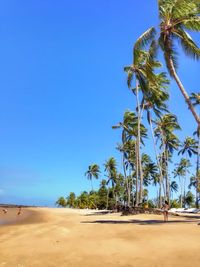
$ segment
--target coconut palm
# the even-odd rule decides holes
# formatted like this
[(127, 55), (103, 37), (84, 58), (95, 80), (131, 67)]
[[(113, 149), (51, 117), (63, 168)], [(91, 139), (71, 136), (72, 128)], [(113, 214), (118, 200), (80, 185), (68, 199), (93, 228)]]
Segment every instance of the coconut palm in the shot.
[(188, 191), (185, 197), (184, 201), (186, 205), (190, 208), (194, 203), (195, 198), (191, 191)]
[(156, 164), (151, 160), (150, 156), (144, 153), (142, 155), (142, 166), (144, 175), (144, 179), (143, 182), (145, 187), (146, 185), (146, 187), (150, 185), (152, 181), (152, 180), (156, 179), (153, 177), (156, 177), (158, 173), (158, 168)]
[(150, 126), (151, 134), (153, 142), (154, 151), (159, 171), (159, 206), (161, 209), (162, 203), (162, 186), (163, 178), (162, 171), (159, 160), (157, 150), (155, 139), (155, 135), (153, 127), (152, 111), (153, 112), (155, 117), (157, 117), (157, 118), (161, 116), (163, 111), (167, 112), (167, 106), (165, 102), (168, 100), (169, 96), (168, 91), (167, 92), (169, 82), (166, 77), (166, 74), (162, 72), (163, 73), (156, 74), (155, 79), (156, 77), (156, 82), (152, 83), (150, 80), (148, 84), (149, 88), (149, 89), (147, 93), (143, 94), (143, 97), (141, 106), (143, 107), (147, 114), (147, 120)]
[(100, 172), (100, 168), (99, 165), (95, 164), (93, 164), (89, 166), (87, 172), (86, 171), (85, 176), (87, 176), (87, 179), (91, 181), (91, 186), (93, 192), (93, 187), (92, 178), (98, 179), (99, 177)]
[(178, 191), (178, 185), (176, 181), (175, 180), (171, 182), (170, 187), (170, 192), (172, 195), (172, 200), (173, 198), (173, 192), (177, 193)]
[[(112, 127), (114, 129), (122, 128), (122, 141), (124, 144), (123, 148), (124, 156), (124, 162), (125, 164), (125, 159), (128, 159), (128, 163), (132, 168), (135, 163), (136, 173), (136, 194), (135, 205), (137, 206), (139, 202), (138, 192), (139, 178), (139, 160), (138, 143), (138, 137), (140, 140), (139, 143), (143, 143), (143, 138), (147, 136), (146, 131), (147, 133), (147, 131), (144, 125), (140, 122), (139, 125), (140, 131), (139, 129), (140, 134), (139, 137), (138, 136), (138, 118), (135, 113), (130, 111), (126, 111), (124, 114), (123, 121)], [(137, 141), (135, 142), (130, 142), (131, 139), (133, 141), (133, 137)], [(130, 194), (130, 185), (128, 190), (127, 188), (128, 194)], [(131, 180), (129, 179), (128, 178), (127, 183)]]
[[(182, 154), (182, 155), (186, 154), (186, 160), (188, 154), (190, 158), (193, 154), (195, 154), (197, 155), (197, 159), (196, 174), (196, 183), (198, 184), (199, 179), (198, 178), (199, 162), (198, 149), (198, 145), (197, 141), (193, 138), (189, 137), (186, 137), (182, 146), (182, 148), (179, 152), (178, 154)], [(198, 186), (196, 186), (196, 207), (198, 207)], [(198, 129), (197, 131), (197, 136), (198, 134)]]
[[(108, 186), (111, 181), (112, 190), (114, 193), (114, 189), (117, 179), (117, 163), (115, 158), (113, 157), (111, 157), (105, 162), (104, 167), (105, 165), (105, 170), (107, 173), (108, 181), (107, 179), (107, 184)], [(108, 207), (109, 190), (109, 189), (108, 187), (107, 202), (107, 209)]]
[(178, 152), (178, 156), (180, 154), (184, 155), (185, 154), (189, 155), (190, 158), (193, 154), (197, 154), (197, 150), (198, 146), (196, 141), (195, 139), (190, 137), (186, 137), (182, 145), (182, 149)]
[[(174, 178), (179, 177), (180, 189), (181, 189), (180, 202), (181, 208), (183, 205), (183, 201), (185, 198), (185, 192), (186, 174), (189, 173), (189, 167), (191, 167), (191, 164), (189, 160), (184, 158), (181, 158), (180, 162), (178, 164), (174, 164), (177, 166), (173, 172), (174, 176)], [(185, 207), (185, 202), (184, 205)]]
[[(169, 72), (176, 82), (184, 98), (196, 121), (199, 127), (200, 125), (200, 118), (197, 113), (186, 90), (185, 89), (177, 73), (177, 62), (176, 41), (178, 40), (184, 51), (186, 55), (196, 60), (200, 59), (200, 50), (199, 48), (187, 31), (187, 30), (192, 31), (200, 32), (200, 16), (199, 18), (200, 10), (199, 1), (195, 0), (158, 0), (160, 22), (159, 27), (159, 34), (158, 43), (160, 47), (163, 52), (165, 61)], [(149, 44), (150, 41), (155, 38), (156, 32), (155, 28), (153, 26), (144, 33), (143, 33), (137, 41), (137, 48), (140, 49)]]
[(155, 136), (160, 140), (160, 143), (161, 154), (160, 161), (161, 159), (163, 177), (165, 177), (165, 186), (163, 183), (163, 188), (165, 197), (169, 202), (170, 192), (170, 184), (168, 172), (168, 167), (170, 156), (172, 155), (173, 151), (178, 149), (179, 145), (179, 140), (178, 138), (173, 132), (180, 129), (180, 127), (178, 123), (177, 118), (174, 114), (168, 113), (156, 120)]
[(55, 204), (59, 207), (66, 207), (67, 206), (67, 202), (65, 198), (63, 197), (59, 197)]
[[(141, 50), (136, 47), (138, 46), (134, 46), (133, 51), (133, 62), (130, 66), (126, 66), (124, 69), (127, 74), (127, 80), (128, 88), (132, 90), (134, 93), (136, 97), (137, 108), (135, 109), (137, 110), (138, 124), (137, 131), (138, 129), (137, 136), (137, 154), (140, 178), (140, 189), (139, 196), (140, 202), (142, 201), (143, 181), (143, 176), (141, 160), (140, 143), (140, 128), (142, 113), (140, 108), (139, 89), (140, 89), (142, 93), (144, 93), (148, 91), (148, 85), (147, 85), (149, 78), (152, 82), (154, 79), (155, 75), (153, 71), (155, 67), (160, 67), (161, 65), (159, 62), (154, 60), (155, 56), (155, 42), (152, 42), (150, 47), (148, 51)], [(134, 90), (132, 84), (134, 77), (135, 79), (135, 88)]]

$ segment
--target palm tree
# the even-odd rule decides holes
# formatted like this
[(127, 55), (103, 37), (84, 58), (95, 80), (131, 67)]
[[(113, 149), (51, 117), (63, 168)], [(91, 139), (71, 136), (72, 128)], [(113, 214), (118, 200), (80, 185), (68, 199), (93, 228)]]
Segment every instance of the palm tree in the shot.
[(193, 196), (192, 192), (188, 191), (185, 197), (184, 201), (186, 205), (190, 208), (194, 203), (194, 194)]
[(55, 204), (59, 207), (66, 207), (67, 206), (67, 202), (65, 198), (63, 197), (59, 197)]
[(85, 176), (87, 176), (87, 179), (91, 181), (91, 186), (93, 192), (93, 187), (92, 178), (95, 177), (93, 178), (98, 179), (99, 177), (100, 172), (100, 168), (99, 165), (95, 164), (93, 164), (89, 166), (87, 172), (86, 171)]
[(169, 95), (167, 91), (169, 82), (166, 77), (166, 74), (162, 72), (162, 73), (158, 74), (157, 73), (155, 77), (157, 82), (153, 83), (149, 81), (148, 86), (149, 84), (149, 88), (148, 92), (143, 95), (142, 104), (141, 104), (146, 111), (147, 115), (147, 120), (150, 126), (151, 134), (153, 142), (154, 151), (159, 171), (159, 206), (161, 209), (162, 203), (162, 186), (163, 178), (161, 166), (159, 160), (156, 146), (155, 135), (153, 127), (152, 111), (157, 118), (161, 116), (163, 111), (167, 111), (167, 107), (165, 103), (168, 99)]
[[(152, 82), (154, 79), (155, 75), (152, 70), (156, 67), (160, 67), (161, 66), (159, 62), (154, 60), (155, 50), (155, 43), (153, 42), (152, 41), (149, 51), (146, 51), (138, 49), (137, 45), (134, 46), (133, 51), (133, 62), (130, 66), (126, 66), (124, 69), (125, 72), (127, 72), (127, 84), (129, 89), (135, 94), (136, 98), (137, 108), (136, 107), (138, 120), (137, 135), (137, 154), (138, 164), (139, 168), (138, 168), (140, 176), (140, 183), (139, 202), (143, 201), (142, 200), (143, 184), (143, 176), (141, 160), (140, 143), (140, 129), (142, 113), (140, 108), (139, 89), (143, 92), (141, 93), (147, 92), (148, 89), (147, 82), (149, 78)], [(132, 88), (132, 82), (135, 77), (135, 89)]]
[[(123, 160), (125, 164), (125, 159), (127, 159), (129, 163), (129, 164), (132, 168), (134, 163), (135, 164), (136, 172), (136, 194), (135, 205), (137, 206), (139, 202), (138, 192), (139, 178), (139, 163), (138, 140), (138, 118), (135, 113), (130, 111), (126, 111), (124, 114), (123, 121), (112, 127), (114, 129), (122, 128), (122, 142), (125, 144), (120, 148), (123, 150), (124, 154), (124, 158)], [(147, 136), (146, 133), (146, 129), (142, 123), (139, 123), (140, 127), (140, 133), (139, 137), (140, 139), (139, 143), (143, 143), (143, 138)], [(134, 140), (135, 138), (137, 142), (129, 142)], [(131, 179), (127, 179), (127, 183), (129, 180)]]
[(173, 198), (173, 192), (177, 193), (178, 191), (178, 185), (176, 181), (172, 181), (170, 185), (170, 192), (172, 195), (172, 200)]
[(155, 136), (159, 139), (160, 139), (160, 149), (162, 150), (161, 155), (162, 171), (163, 175), (165, 178), (165, 187), (163, 183), (163, 187), (164, 193), (166, 199), (169, 201), (170, 195), (170, 184), (168, 172), (168, 167), (170, 156), (172, 155), (173, 151), (178, 149), (179, 145), (179, 141), (177, 137), (173, 132), (175, 130), (179, 130), (180, 128), (177, 119), (175, 115), (170, 113), (168, 113), (156, 120)]
[[(108, 186), (111, 181), (112, 188), (113, 193), (114, 192), (114, 188), (117, 180), (117, 163), (115, 158), (113, 157), (110, 158), (105, 162), (104, 167), (105, 165), (105, 170), (107, 173), (108, 181), (107, 179), (107, 184)], [(108, 187), (107, 202), (107, 207), (106, 207), (108, 210), (108, 201), (109, 193), (109, 189)]]
[[(188, 172), (188, 168), (192, 166), (191, 165), (189, 160), (184, 158), (181, 158), (180, 162), (177, 164), (175, 165), (177, 166), (173, 172), (174, 174), (174, 178), (179, 177), (180, 188), (181, 188), (180, 202), (181, 208), (183, 205), (183, 199), (185, 199), (185, 187), (186, 179), (186, 175), (189, 171)], [(184, 205), (185, 207), (185, 202)]]
[[(181, 154), (183, 155), (186, 154), (186, 158), (187, 160), (187, 155), (189, 155), (189, 157), (192, 157), (193, 154), (197, 154), (197, 159), (196, 176), (196, 184), (198, 184), (198, 164), (199, 166), (198, 159), (199, 161), (198, 156), (198, 146), (197, 142), (194, 138), (188, 137), (186, 137), (182, 146), (182, 148), (179, 152), (178, 155)], [(194, 187), (196, 188), (196, 207), (198, 207), (198, 186)], [(197, 133), (198, 135), (198, 130)]]
[(145, 187), (146, 185), (146, 187), (151, 184), (151, 181), (157, 179), (154, 177), (157, 177), (158, 172), (158, 168), (156, 164), (151, 160), (150, 156), (144, 153), (142, 155), (142, 166), (144, 175), (144, 179), (143, 182)]
[[(197, 113), (186, 90), (185, 89), (177, 73), (177, 53), (175, 49), (176, 41), (177, 39), (184, 50), (185, 54), (197, 60), (200, 58), (200, 50), (186, 30), (200, 32), (200, 16), (199, 18), (200, 10), (199, 1), (195, 0), (158, 0), (160, 22), (159, 27), (159, 34), (158, 43), (160, 47), (163, 52), (166, 64), (169, 72), (176, 82), (184, 98), (196, 121), (200, 128), (200, 118)], [(140, 36), (140, 37), (137, 41), (137, 47), (141, 49), (148, 44), (151, 40), (155, 38), (156, 32), (155, 28), (153, 26)]]
[(195, 139), (190, 137), (186, 137), (182, 145), (182, 149), (178, 152), (178, 156), (180, 154), (184, 155), (185, 153), (189, 155), (190, 158), (193, 154), (197, 154), (197, 147), (198, 149), (197, 143)]

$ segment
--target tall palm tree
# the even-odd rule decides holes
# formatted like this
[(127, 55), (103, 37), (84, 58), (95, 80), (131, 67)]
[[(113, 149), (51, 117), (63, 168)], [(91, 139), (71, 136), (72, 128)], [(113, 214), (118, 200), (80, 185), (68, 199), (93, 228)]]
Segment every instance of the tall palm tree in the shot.
[(155, 134), (158, 139), (160, 139), (160, 149), (162, 150), (161, 154), (161, 158), (163, 175), (165, 178), (165, 186), (163, 183), (163, 188), (165, 196), (165, 197), (169, 202), (170, 194), (170, 184), (168, 172), (168, 166), (170, 157), (174, 150), (177, 150), (179, 146), (179, 140), (175, 134), (173, 132), (180, 129), (177, 119), (175, 115), (170, 113), (168, 113), (156, 120), (156, 123)]
[[(191, 167), (190, 161), (188, 159), (182, 158), (178, 164), (175, 165), (177, 166), (173, 172), (174, 176), (174, 178), (179, 177), (180, 189), (181, 189), (180, 202), (181, 208), (183, 205), (183, 199), (185, 199), (186, 190), (185, 189), (186, 178), (186, 174), (189, 173), (189, 167)], [(185, 202), (184, 205), (185, 207)]]
[[(108, 181), (107, 179), (107, 184), (108, 186), (111, 181), (112, 190), (114, 193), (114, 188), (117, 181), (117, 163), (115, 158), (113, 157), (111, 157), (105, 162), (104, 167), (105, 165), (105, 170), (107, 173)], [(107, 210), (108, 208), (108, 201), (109, 193), (109, 189), (108, 187), (107, 202)]]
[(85, 176), (87, 176), (87, 179), (91, 181), (91, 186), (93, 192), (93, 187), (92, 178), (98, 179), (99, 177), (100, 172), (100, 168), (99, 165), (95, 164), (93, 164), (89, 166), (87, 172), (86, 170)]
[(153, 111), (155, 117), (158, 118), (161, 116), (163, 111), (168, 111), (167, 106), (165, 102), (168, 100), (169, 96), (168, 91), (167, 92), (169, 82), (166, 77), (166, 74), (162, 72), (163, 73), (156, 74), (155, 79), (156, 82), (152, 83), (150, 80), (148, 84), (149, 89), (147, 93), (143, 94), (142, 105), (147, 114), (147, 120), (150, 126), (150, 130), (153, 142), (154, 151), (156, 158), (157, 164), (159, 171), (159, 206), (161, 209), (162, 203), (162, 186), (163, 178), (162, 171), (157, 151), (156, 143), (155, 139), (155, 135), (153, 127), (153, 123), (152, 112)]
[[(123, 121), (112, 127), (114, 129), (122, 128), (122, 142), (124, 142), (123, 150), (124, 152), (124, 162), (126, 158), (132, 167), (134, 163), (135, 164), (136, 172), (136, 194), (135, 205), (137, 206), (139, 202), (139, 198), (138, 194), (139, 190), (138, 191), (139, 179), (139, 163), (138, 142), (138, 118), (135, 113), (130, 111), (126, 111), (124, 114)], [(146, 131), (147, 131), (144, 125), (140, 122), (139, 124), (140, 130), (139, 129), (140, 134), (139, 136), (140, 140), (139, 143), (143, 143), (143, 138), (147, 136)], [(131, 142), (129, 141), (131, 140), (133, 141), (133, 139), (136, 139), (136, 142)], [(127, 179), (127, 184), (129, 180), (131, 179)]]
[[(142, 113), (140, 108), (139, 89), (140, 89), (142, 93), (147, 92), (148, 90), (147, 82), (149, 78), (152, 82), (154, 79), (155, 75), (153, 71), (154, 67), (159, 67), (161, 66), (159, 62), (154, 60), (155, 50), (155, 42), (152, 42), (148, 52), (146, 51), (138, 49), (137, 45), (134, 46), (133, 51), (133, 62), (130, 66), (126, 66), (124, 69), (125, 72), (127, 72), (127, 84), (129, 89), (135, 94), (136, 98), (138, 123), (137, 131), (137, 154), (139, 170), (140, 179), (140, 183), (139, 202), (142, 202), (143, 182), (143, 174), (141, 161), (140, 142), (140, 129)], [(134, 78), (135, 80), (135, 89), (133, 89), (132, 83)]]
[[(194, 138), (188, 137), (186, 137), (182, 145), (182, 149), (179, 151), (178, 155), (181, 154), (183, 155), (186, 154), (186, 158), (187, 160), (187, 156), (192, 157), (193, 154), (197, 154), (197, 159), (196, 176), (196, 184), (197, 186), (199, 178), (198, 173), (198, 164), (199, 166), (198, 159), (199, 161), (198, 152), (198, 146), (197, 142)], [(198, 186), (194, 187), (196, 188), (196, 207), (198, 207)], [(197, 136), (198, 134), (198, 129), (197, 131)]]
[[(195, 0), (158, 0), (159, 14), (160, 19), (158, 44), (163, 52), (166, 64), (169, 72), (176, 82), (184, 98), (196, 121), (200, 128), (200, 118), (192, 104), (191, 100), (180, 79), (177, 73), (177, 53), (175, 49), (176, 45), (176, 41), (178, 40), (184, 51), (186, 55), (191, 57), (197, 61), (200, 57), (200, 50), (199, 48), (187, 31), (187, 30), (192, 31), (200, 32), (200, 10), (199, 1)], [(137, 42), (137, 47), (141, 49), (148, 44), (151, 40), (155, 38), (156, 32), (155, 28), (151, 26), (151, 28), (141, 35)]]

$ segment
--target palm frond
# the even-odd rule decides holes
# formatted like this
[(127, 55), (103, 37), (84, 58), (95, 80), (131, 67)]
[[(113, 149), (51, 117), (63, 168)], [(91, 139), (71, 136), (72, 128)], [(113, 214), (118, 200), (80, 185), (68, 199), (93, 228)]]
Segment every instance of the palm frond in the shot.
[(197, 59), (197, 61), (200, 57), (200, 50), (191, 37), (188, 33), (183, 30), (179, 29), (180, 30), (176, 30), (174, 33), (179, 36), (180, 43), (183, 49), (186, 54), (194, 59)]
[(156, 31), (154, 27), (152, 27), (150, 28), (141, 35), (136, 41), (133, 49), (133, 54), (135, 50), (145, 48), (148, 44), (152, 43), (151, 42), (154, 38), (156, 34)]
[(186, 29), (199, 32), (200, 30), (200, 17), (194, 17), (196, 18), (191, 18), (183, 20), (183, 25), (185, 29), (186, 27)]
[(198, 7), (194, 0), (189, 0), (191, 1), (185, 0), (181, 0), (177, 1), (173, 1), (176, 2), (173, 7), (172, 12), (172, 16), (174, 19), (179, 18), (189, 17), (189, 16), (193, 15), (197, 15), (198, 13)]

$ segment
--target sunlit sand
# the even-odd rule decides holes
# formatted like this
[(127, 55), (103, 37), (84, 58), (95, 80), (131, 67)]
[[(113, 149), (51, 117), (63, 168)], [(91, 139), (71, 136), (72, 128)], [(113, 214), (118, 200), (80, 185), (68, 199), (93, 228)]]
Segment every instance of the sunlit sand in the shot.
[(169, 223), (163, 223), (163, 218), (159, 215), (120, 216), (120, 214), (102, 214), (95, 211), (45, 208), (35, 208), (33, 209), (23, 209), (20, 216), (16, 216), (17, 209), (8, 209), (7, 215), (1, 212), (0, 219), (5, 221), (5, 216), (8, 216), (9, 225), (0, 225), (0, 266), (12, 267), (23, 266), (30, 267), (34, 266), (49, 267), (67, 266), (74, 267), (116, 266), (153, 267), (182, 267), (191, 266), (192, 259), (192, 266), (199, 266), (200, 258), (199, 247), (200, 229), (198, 216), (188, 218), (176, 217), (169, 217)]

